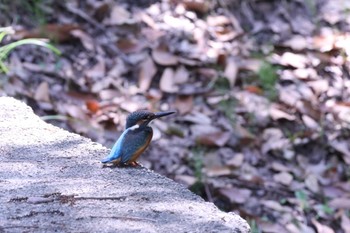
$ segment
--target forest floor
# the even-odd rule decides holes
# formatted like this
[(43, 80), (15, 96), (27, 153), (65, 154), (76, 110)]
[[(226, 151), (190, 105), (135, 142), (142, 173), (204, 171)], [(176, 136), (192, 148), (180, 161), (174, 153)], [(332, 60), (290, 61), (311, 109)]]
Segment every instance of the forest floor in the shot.
[(350, 1), (337, 0), (233, 1), (223, 0), (115, 1), (107, 0), (69, 1), (39, 0), (26, 2), (5, 0), (0, 2), (0, 25), (15, 32), (5, 37), (0, 46), (24, 38), (48, 38), (62, 53), (59, 57), (46, 48), (29, 45), (19, 47), (10, 54), (6, 63), (10, 72), (0, 75), (0, 94), (16, 97), (29, 105), (46, 121), (111, 147), (124, 128), (127, 114), (138, 109), (157, 111), (177, 110), (177, 114), (152, 123), (155, 140), (141, 158), (143, 165), (186, 185), (193, 191), (225, 211), (234, 211), (249, 221), (253, 232), (316, 232), (321, 233), (350, 232), (350, 23)]

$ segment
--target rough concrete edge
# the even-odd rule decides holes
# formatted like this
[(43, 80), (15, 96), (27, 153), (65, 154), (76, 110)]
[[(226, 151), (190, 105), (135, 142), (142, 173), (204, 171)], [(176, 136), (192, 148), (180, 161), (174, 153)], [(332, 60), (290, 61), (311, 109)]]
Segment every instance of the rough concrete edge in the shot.
[[(57, 126), (51, 124), (46, 122), (39, 117), (39, 116), (35, 114), (32, 108), (25, 103), (12, 97), (0, 97), (2, 99), (9, 99), (12, 101), (16, 101), (19, 107), (21, 104), (23, 108), (23, 112), (25, 112), (24, 118), (31, 118), (31, 120), (34, 120), (43, 125), (47, 125), (56, 129), (57, 130), (78, 138), (82, 140), (85, 143), (93, 144), (94, 146), (98, 146), (99, 151), (100, 149), (104, 150), (107, 152), (110, 150), (99, 143), (92, 141), (90, 138), (84, 137), (78, 134), (70, 132)], [(241, 217), (237, 214), (233, 212), (231, 212), (227, 213), (220, 210), (212, 203), (211, 202), (207, 202), (201, 197), (196, 194), (191, 192), (193, 195), (215, 208), (222, 212), (222, 214), (227, 214), (233, 218), (238, 223), (240, 223), (241, 227), (247, 229), (248, 232), (250, 232), (250, 227), (246, 220)], [(163, 179), (170, 181), (177, 185), (181, 185), (185, 191), (189, 189), (183, 185), (178, 183), (173, 180), (154, 171), (149, 169), (145, 169), (147, 173), (152, 173), (157, 176), (162, 178)], [(13, 109), (16, 109), (15, 105)]]

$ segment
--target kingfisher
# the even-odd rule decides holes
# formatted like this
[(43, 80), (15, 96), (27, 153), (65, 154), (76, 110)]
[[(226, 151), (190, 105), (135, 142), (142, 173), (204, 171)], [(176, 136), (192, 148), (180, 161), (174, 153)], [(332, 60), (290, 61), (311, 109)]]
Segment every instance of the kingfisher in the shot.
[(110, 153), (106, 158), (101, 161), (103, 164), (110, 163), (117, 165), (119, 164), (124, 165), (128, 165), (135, 166), (139, 165), (136, 161), (149, 145), (153, 136), (153, 131), (149, 124), (152, 120), (175, 113), (175, 111), (159, 112), (155, 113), (145, 110), (139, 110), (129, 114), (126, 120), (126, 126), (124, 131), (115, 143)]

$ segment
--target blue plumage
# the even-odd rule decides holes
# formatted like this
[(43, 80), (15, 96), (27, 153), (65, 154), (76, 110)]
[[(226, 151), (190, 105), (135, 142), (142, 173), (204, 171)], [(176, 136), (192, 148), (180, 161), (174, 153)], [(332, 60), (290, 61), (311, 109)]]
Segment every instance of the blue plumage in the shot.
[(101, 161), (102, 163), (106, 163), (118, 160), (119, 159), (121, 159), (122, 151), (122, 145), (124, 141), (125, 143), (125, 136), (130, 130), (131, 129), (126, 129), (119, 138), (116, 142), (112, 148), (111, 152), (110, 153), (106, 158)]
[(152, 120), (164, 116), (169, 115), (175, 112), (164, 112), (154, 113), (147, 111), (142, 110), (131, 113), (128, 117), (126, 124), (126, 129), (119, 138), (114, 145), (110, 153), (106, 158), (101, 161), (102, 163), (127, 164), (135, 164), (137, 159), (148, 146), (152, 138), (153, 134), (153, 130), (148, 125)]

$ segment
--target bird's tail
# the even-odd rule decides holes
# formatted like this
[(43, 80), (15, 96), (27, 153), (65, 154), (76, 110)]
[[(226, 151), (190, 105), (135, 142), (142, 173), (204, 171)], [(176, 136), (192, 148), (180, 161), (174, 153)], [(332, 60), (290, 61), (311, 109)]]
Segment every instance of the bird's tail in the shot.
[(101, 159), (101, 163), (107, 163), (111, 161), (111, 158), (107, 157), (105, 158), (102, 160)]
[(108, 163), (119, 163), (120, 162), (120, 158), (111, 157), (108, 157), (104, 158), (102, 161), (101, 159), (101, 163), (105, 163), (103, 164)]

